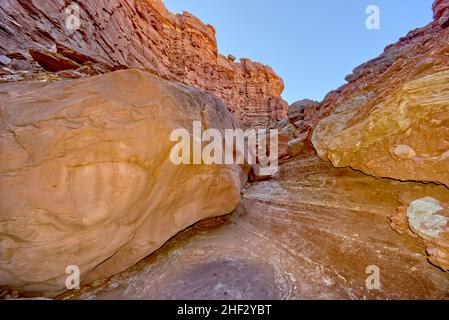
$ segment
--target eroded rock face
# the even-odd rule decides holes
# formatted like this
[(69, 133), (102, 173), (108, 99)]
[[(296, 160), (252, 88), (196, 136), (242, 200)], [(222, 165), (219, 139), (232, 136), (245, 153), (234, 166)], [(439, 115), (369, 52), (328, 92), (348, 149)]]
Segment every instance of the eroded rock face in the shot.
[(182, 85), (163, 80), (149, 73), (136, 70), (125, 70), (86, 79), (51, 83), (25, 82), (3, 84), (0, 88), (0, 147), (0, 285), (18, 289), (22, 292), (41, 292), (50, 296), (65, 289), (66, 266), (77, 265), (81, 272), (81, 279), (87, 282), (123, 271), (157, 249), (178, 232), (202, 219), (230, 213), (240, 202), (240, 189), (246, 180), (247, 170), (236, 165), (173, 165), (169, 158), (170, 151), (175, 142), (169, 142), (172, 129), (185, 128), (191, 132), (193, 120), (201, 121), (204, 128), (231, 129), (239, 126), (221, 101), (213, 95)]
[[(414, 30), (395, 44), (387, 47), (382, 55), (358, 67), (346, 79), (350, 82), (328, 95), (322, 103), (312, 125), (316, 125), (312, 138), (312, 142), (317, 152), (323, 159), (331, 161), (334, 166), (340, 167), (349, 166), (372, 176), (392, 178), (396, 180), (430, 182), (449, 186), (449, 31), (448, 27), (449, 11), (449, 2), (437, 0), (433, 6), (435, 20), (426, 27)], [(449, 271), (449, 233), (447, 203), (440, 205), (430, 192), (422, 198), (416, 197), (401, 200), (402, 204), (391, 217), (391, 227), (401, 234), (419, 243), (425, 248), (431, 263), (445, 271)], [(445, 188), (445, 193), (440, 200), (449, 194), (449, 190)]]
[(330, 160), (336, 166), (349, 166), (374, 176), (387, 177), (403, 180), (416, 180), (442, 183), (449, 187), (449, 69), (426, 76), (406, 83), (397, 91), (371, 107), (367, 107), (369, 99), (364, 96), (350, 101), (335, 108), (333, 114), (320, 122), (314, 132), (313, 142), (319, 155)]
[(316, 110), (319, 106), (319, 103), (315, 101), (308, 99), (302, 99), (304, 100), (297, 101), (291, 104), (288, 109), (288, 116), (289, 120), (291, 123), (295, 123), (299, 121), (309, 121), (310, 118), (315, 114)]
[(440, 20), (447, 17), (449, 2), (437, 0), (434, 5), (435, 21), (425, 27), (412, 31), (395, 44), (388, 46), (381, 56), (355, 69), (352, 75), (347, 77), (348, 84), (328, 95), (321, 105), (317, 118), (321, 120), (314, 129), (312, 142), (318, 153), (323, 159), (330, 160), (336, 167), (348, 166), (377, 177), (386, 177), (403, 180), (434, 182), (449, 185), (449, 29), (442, 27)]
[[(9, 70), (30, 70), (30, 63), (20, 63), (13, 57), (18, 53), (30, 60), (29, 48), (42, 48), (53, 50), (71, 59), (81, 56), (89, 56), (91, 60), (108, 66), (113, 69), (119, 67), (131, 67), (148, 68), (166, 78), (173, 79), (214, 92), (225, 101), (228, 107), (245, 126), (265, 127), (286, 115), (288, 104), (280, 97), (284, 87), (282, 79), (269, 67), (245, 58), (236, 63), (233, 55), (226, 57), (218, 53), (214, 27), (203, 23), (191, 14), (174, 15), (168, 11), (160, 0), (149, 0), (145, 1), (125, 0), (76, 1), (80, 8), (80, 26), (78, 30), (67, 29), (66, 23), (71, 24), (72, 20), (65, 11), (67, 5), (64, 1), (44, 0), (36, 1), (4, 0), (0, 9), (0, 54), (12, 60), (7, 66), (6, 79), (17, 80), (8, 74)], [(68, 54), (64, 47), (80, 53), (76, 55)]]
[(437, 20), (438, 20), (443, 17), (448, 15), (449, 13), (449, 0), (436, 0), (434, 3), (432, 8), (434, 13), (434, 19)]

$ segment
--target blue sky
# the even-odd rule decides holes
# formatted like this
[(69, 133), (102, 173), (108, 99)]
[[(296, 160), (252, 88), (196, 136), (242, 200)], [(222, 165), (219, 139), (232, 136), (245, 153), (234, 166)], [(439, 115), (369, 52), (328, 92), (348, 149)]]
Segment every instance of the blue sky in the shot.
[[(283, 96), (289, 103), (305, 98), (320, 100), (330, 91), (345, 83), (344, 77), (360, 64), (379, 55), (388, 44), (393, 43), (412, 29), (426, 25), (432, 20), (431, 6), (434, 0), (163, 0), (169, 10), (176, 13), (189, 11), (206, 23), (212, 24), (216, 28), (219, 51), (223, 54), (234, 54), (237, 58), (244, 57), (269, 65), (284, 79), (285, 89)], [(364, 26), (368, 16), (365, 12), (367, 5), (377, 5), (380, 10), (380, 30), (369, 30)]]

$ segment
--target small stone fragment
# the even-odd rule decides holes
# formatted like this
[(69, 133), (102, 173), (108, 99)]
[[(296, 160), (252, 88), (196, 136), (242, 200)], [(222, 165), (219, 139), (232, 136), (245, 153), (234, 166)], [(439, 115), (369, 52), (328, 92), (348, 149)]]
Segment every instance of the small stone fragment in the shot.
[(417, 155), (414, 149), (407, 145), (399, 145), (393, 151), (396, 156), (401, 159), (409, 159)]

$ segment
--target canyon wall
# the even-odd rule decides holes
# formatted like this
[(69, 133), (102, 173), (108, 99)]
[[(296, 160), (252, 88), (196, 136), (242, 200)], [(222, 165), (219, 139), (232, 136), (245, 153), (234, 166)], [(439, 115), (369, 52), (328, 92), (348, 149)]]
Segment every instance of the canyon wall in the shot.
[[(346, 76), (347, 84), (327, 95), (309, 122), (309, 127), (314, 128), (311, 140), (318, 154), (322, 159), (331, 161), (335, 167), (350, 167), (375, 177), (438, 184), (449, 188), (449, 0), (436, 0), (433, 6), (435, 20), (428, 25), (410, 32), (396, 43), (387, 47), (382, 55), (356, 68), (350, 76)], [(400, 206), (397, 213), (392, 216), (391, 227), (400, 233), (416, 239), (426, 247), (430, 262), (449, 272), (449, 204), (441, 197), (430, 192), (422, 199), (399, 196)]]
[[(284, 86), (281, 78), (269, 67), (247, 59), (241, 59), (238, 63), (232, 55), (226, 57), (218, 53), (214, 27), (205, 24), (189, 13), (173, 14), (166, 9), (161, 0), (121, 0), (75, 1), (79, 6), (79, 29), (71, 30), (71, 23), (76, 23), (66, 10), (70, 2), (59, 0), (2, 0), (0, 11), (0, 56), (0, 60), (7, 68), (3, 70), (4, 76), (15, 71), (36, 69), (33, 58), (47, 67), (48, 51), (60, 53), (76, 51), (64, 57), (74, 60), (83, 55), (88, 56), (90, 60), (108, 65), (111, 69), (129, 67), (148, 68), (165, 78), (172, 79), (213, 92), (224, 100), (228, 107), (245, 126), (264, 127), (286, 116), (287, 104), (281, 97)], [(30, 54), (30, 48), (35, 52), (44, 51), (44, 55)], [(59, 50), (64, 47), (71, 50)]]

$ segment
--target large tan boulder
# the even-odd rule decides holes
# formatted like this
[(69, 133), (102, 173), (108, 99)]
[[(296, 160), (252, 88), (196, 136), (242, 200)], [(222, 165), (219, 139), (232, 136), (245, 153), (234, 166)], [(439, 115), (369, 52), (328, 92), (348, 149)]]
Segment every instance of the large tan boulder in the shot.
[(169, 158), (171, 147), (177, 142), (169, 142), (172, 129), (185, 128), (192, 132), (192, 120), (200, 120), (204, 128), (231, 129), (238, 126), (222, 102), (213, 95), (182, 85), (162, 80), (150, 74), (136, 70), (126, 70), (87, 79), (51, 83), (29, 82), (5, 84), (0, 87), (0, 285), (51, 296), (65, 289), (66, 266), (77, 265), (81, 272), (81, 280), (87, 282), (123, 271), (159, 248), (178, 232), (200, 220), (229, 213), (239, 204), (241, 186), (246, 182), (247, 169), (237, 165), (173, 165)]
[(337, 167), (349, 166), (374, 176), (406, 180), (433, 182), (444, 184), (449, 187), (449, 69), (427, 75), (411, 81), (405, 82), (400, 88), (390, 95), (382, 99), (374, 100), (374, 104), (370, 102), (369, 96), (358, 96), (335, 108), (332, 114), (320, 122), (314, 130), (312, 141), (320, 157), (328, 159)]

